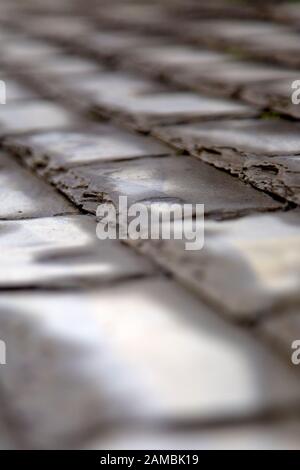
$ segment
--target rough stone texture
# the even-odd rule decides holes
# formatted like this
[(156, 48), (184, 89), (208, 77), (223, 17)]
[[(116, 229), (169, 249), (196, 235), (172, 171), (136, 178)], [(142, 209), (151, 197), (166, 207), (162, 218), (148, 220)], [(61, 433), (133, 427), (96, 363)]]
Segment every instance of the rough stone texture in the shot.
[[(220, 218), (240, 215), (255, 211), (263, 211), (279, 209), (281, 205), (268, 196), (221, 172), (210, 166), (184, 155), (159, 158), (145, 158), (132, 161), (107, 163), (89, 166), (77, 167), (53, 178), (55, 184), (77, 204), (87, 210), (94, 212), (99, 203), (110, 199), (117, 206), (119, 196), (126, 195), (128, 199), (128, 205), (138, 202), (149, 204), (164, 202), (176, 202), (180, 203), (205, 204), (205, 215)], [(223, 191), (214, 191), (218, 187)]]
[(261, 189), (277, 195), (286, 200), (300, 205), (300, 155), (296, 156), (291, 156), (267, 158), (264, 159), (255, 157), (249, 158), (242, 170), (241, 175), (245, 180), (250, 182), (257, 187)]
[(295, 76), (288, 79), (279, 80), (267, 82), (263, 85), (252, 86), (245, 89), (243, 92), (242, 98), (250, 103), (265, 107), (280, 113), (299, 119), (300, 117), (300, 106), (292, 103), (292, 94), (294, 90), (291, 86), (295, 80), (299, 80), (300, 72), (298, 72)]
[(60, 195), (46, 183), (24, 169), (12, 159), (10, 155), (0, 152), (0, 219), (14, 219), (34, 217), (50, 216), (67, 213), (73, 213), (77, 212), (73, 205), (68, 202), (64, 197)]
[(249, 158), (254, 156), (271, 159), (276, 156), (293, 155), (300, 155), (300, 137), (299, 135), (300, 127), (299, 123), (292, 122), (279, 119), (255, 119), (251, 120), (216, 121), (209, 123), (192, 124), (169, 127), (163, 127), (155, 130), (154, 134), (177, 148), (188, 150), (194, 155), (218, 167), (223, 168), (237, 174), (241, 173), (245, 164)]
[(58, 129), (73, 126), (79, 119), (75, 117), (64, 108), (56, 104), (43, 100), (33, 100), (24, 102), (8, 104), (0, 107), (0, 133), (7, 134), (22, 132), (28, 132), (37, 130), (54, 129)]
[(132, 277), (144, 276), (152, 272), (151, 265), (145, 260), (141, 259), (116, 240), (99, 240), (96, 236), (96, 224), (89, 216), (79, 215), (31, 219), (19, 221), (0, 221), (0, 241), (2, 250), (0, 256), (0, 288), (25, 287), (52, 287), (60, 288), (74, 286), (89, 286)]
[[(20, 427), (29, 445), (41, 447), (63, 446), (92, 429), (101, 429), (109, 423), (129, 420), (135, 423), (142, 418), (149, 423), (164, 420), (171, 423), (191, 421), (200, 422), (212, 422), (230, 417), (253, 417), (273, 408), (289, 407), (299, 401), (299, 384), (295, 376), (254, 339), (217, 318), (207, 307), (170, 282), (153, 280), (129, 284), (84, 295), (53, 294), (19, 294), (14, 299), (3, 295), (0, 300), (0, 324), (2, 333), (6, 339), (10, 362), (1, 375), (1, 382), (6, 395), (10, 397), (10, 410), (20, 419)], [(24, 367), (32, 372), (29, 376), (23, 374)], [(145, 335), (152, 338), (145, 342)]]
[(110, 125), (90, 125), (86, 127), (74, 128), (69, 130), (41, 132), (29, 135), (8, 138), (5, 142), (6, 147), (25, 159), (27, 164), (40, 172), (45, 173), (61, 169), (65, 169), (75, 166), (101, 162), (107, 160), (124, 160), (135, 158), (150, 156), (160, 156), (170, 154), (172, 149), (153, 138), (134, 134)]
[(249, 106), (238, 102), (203, 96), (190, 92), (183, 92), (175, 91), (173, 92), (140, 94), (135, 96), (106, 96), (101, 99), (95, 108), (109, 117), (113, 116), (125, 123), (132, 126), (137, 129), (146, 131), (150, 130), (153, 126), (200, 120), (205, 120), (223, 118), (248, 117), (258, 114), (257, 110)]
[(173, 273), (174, 276), (217, 305), (220, 313), (232, 315), (237, 321), (246, 321), (253, 320), (276, 308), (296, 301), (299, 309), (300, 273), (299, 267), (300, 263), (299, 253), (300, 243), (299, 228), (300, 220), (299, 211), (284, 214), (268, 215), (258, 215), (227, 222), (205, 222), (205, 244), (203, 249), (199, 251), (185, 251), (185, 240), (147, 240), (131, 241), (141, 252), (147, 254)]

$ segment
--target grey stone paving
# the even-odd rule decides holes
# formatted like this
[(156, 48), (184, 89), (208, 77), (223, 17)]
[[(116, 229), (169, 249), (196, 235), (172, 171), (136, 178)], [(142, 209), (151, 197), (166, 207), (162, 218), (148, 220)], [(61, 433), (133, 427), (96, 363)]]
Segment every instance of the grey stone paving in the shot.
[(158, 142), (155, 138), (137, 135), (121, 129), (112, 125), (104, 124), (106, 125), (88, 125), (68, 130), (39, 132), (34, 134), (13, 137), (5, 139), (5, 146), (24, 159), (28, 165), (34, 168), (41, 173), (53, 172), (70, 168), (75, 166), (98, 163), (102, 161), (121, 160), (125, 160), (153, 156), (163, 156), (173, 153), (173, 150), (168, 146)]
[[(300, 420), (299, 366), (292, 363), (292, 342), (300, 339), (299, 308), (300, 261), (299, 256), (300, 150), (298, 105), (291, 105), (291, 81), (299, 79), (299, 6), (282, 2), (278, 5), (246, 2), (179, 0), (142, 1), (2, 0), (0, 7), (0, 80), (7, 81), (7, 104), (0, 107), (0, 339), (7, 342), (7, 365), (0, 364), (0, 448), (144, 448), (274, 448), (299, 448)], [(204, 249), (197, 251), (185, 250), (185, 240), (97, 240), (96, 235), (96, 206), (112, 209), (121, 194), (128, 196), (128, 203), (142, 202), (158, 211), (172, 202), (206, 204)], [(175, 231), (181, 221), (178, 217), (170, 226)]]
[(190, 92), (185, 92), (173, 91), (175, 92), (148, 93), (132, 96), (130, 95), (121, 97), (117, 95), (103, 96), (96, 105), (96, 110), (108, 117), (114, 116), (122, 122), (132, 126), (136, 129), (144, 131), (148, 131), (154, 126), (185, 122), (223, 118), (246, 117), (253, 116), (259, 113), (257, 110), (242, 103), (229, 101), (211, 97), (203, 96)]
[(237, 175), (261, 189), (269, 191), (291, 202), (299, 203), (299, 167), (298, 163), (300, 154), (299, 123), (267, 118), (256, 120), (235, 120), (226, 122), (217, 121), (210, 123), (206, 123), (166, 127), (162, 127), (154, 130), (154, 134), (175, 147), (187, 150), (200, 159), (219, 168), (225, 169)]
[[(77, 204), (87, 210), (94, 212), (98, 204), (104, 200), (109, 200), (118, 205), (119, 196), (126, 195), (128, 199), (128, 205), (138, 202), (143, 202), (149, 204), (164, 202), (185, 204), (183, 203), (197, 204), (200, 200), (205, 206), (206, 214), (218, 218), (224, 218), (236, 215), (240, 215), (255, 211), (264, 211), (280, 209), (281, 205), (270, 197), (215, 169), (190, 157), (184, 155), (159, 158), (145, 158), (132, 161), (117, 162), (87, 166), (77, 167), (58, 175), (53, 178), (54, 183)], [(216, 192), (215, 187), (221, 187), (223, 192)]]

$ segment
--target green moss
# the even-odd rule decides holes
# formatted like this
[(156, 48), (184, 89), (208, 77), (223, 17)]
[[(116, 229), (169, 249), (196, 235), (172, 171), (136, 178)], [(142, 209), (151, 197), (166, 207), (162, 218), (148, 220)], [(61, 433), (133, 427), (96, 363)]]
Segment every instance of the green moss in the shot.
[(264, 120), (271, 119), (280, 119), (281, 117), (280, 113), (273, 111), (266, 111), (261, 114), (260, 119), (266, 119)]

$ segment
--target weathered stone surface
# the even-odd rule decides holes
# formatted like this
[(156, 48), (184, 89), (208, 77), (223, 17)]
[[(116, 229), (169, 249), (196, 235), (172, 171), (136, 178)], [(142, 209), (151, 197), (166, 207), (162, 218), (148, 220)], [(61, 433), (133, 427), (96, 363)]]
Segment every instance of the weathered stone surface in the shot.
[(73, 166), (95, 163), (107, 160), (123, 160), (142, 157), (167, 155), (171, 153), (172, 149), (151, 137), (137, 135), (110, 125), (91, 125), (87, 127), (75, 128), (69, 130), (41, 132), (29, 135), (7, 138), (5, 144), (9, 150), (13, 151), (24, 159), (29, 166), (33, 167), (40, 172), (46, 172), (69, 168)]
[(290, 407), (299, 402), (299, 380), (262, 346), (248, 335), (224, 322), (204, 305), (169, 281), (153, 280), (133, 283), (88, 294), (22, 294), (12, 297), (2, 295), (0, 301), (0, 320), (1, 334), (5, 339), (10, 360), (0, 376), (0, 382), (10, 400), (10, 409), (20, 421), (20, 429), (31, 446), (44, 447), (63, 446), (74, 441), (91, 429), (101, 430), (111, 422), (119, 423), (125, 419), (135, 422), (143, 417), (144, 423), (163, 422), (212, 422), (233, 418), (252, 417), (273, 408)]
[(190, 92), (175, 92), (148, 93), (131, 96), (105, 96), (97, 103), (97, 108), (107, 116), (112, 116), (116, 117), (128, 125), (130, 124), (136, 129), (149, 131), (153, 126), (200, 120), (205, 120), (223, 118), (246, 117), (257, 115), (257, 110), (239, 102), (210, 97)]
[(66, 199), (46, 183), (29, 172), (25, 170), (8, 155), (2, 152), (0, 155), (0, 219), (14, 219), (35, 217), (44, 216), (50, 216), (67, 213), (75, 213), (78, 211)]
[(94, 213), (98, 204), (108, 199), (117, 205), (119, 196), (127, 195), (128, 199), (128, 205), (138, 202), (150, 203), (169, 202), (205, 204), (206, 214), (215, 217), (220, 218), (257, 211), (274, 210), (280, 207), (280, 204), (274, 201), (268, 196), (252, 188), (224, 173), (191, 157), (183, 155), (158, 158), (146, 158), (129, 161), (108, 163), (74, 168), (63, 174), (54, 177), (54, 183), (78, 205)]
[(64, 287), (94, 285), (132, 277), (144, 276), (152, 271), (151, 266), (116, 240), (98, 240), (96, 236), (96, 224), (89, 216), (79, 215), (0, 222), (0, 241), (1, 251), (0, 288), (17, 287), (30, 287), (34, 286), (63, 288)]
[(253, 104), (265, 107), (280, 113), (299, 119), (300, 117), (300, 108), (299, 104), (293, 104), (292, 97), (293, 90), (292, 85), (295, 80), (299, 80), (300, 71), (296, 76), (281, 80), (267, 82), (263, 85), (261, 85), (246, 87), (243, 93), (242, 98)]
[(299, 234), (300, 218), (299, 211), (272, 215), (257, 215), (227, 222), (205, 222), (205, 244), (203, 250), (193, 251), (185, 251), (186, 240), (147, 240), (131, 241), (141, 252), (148, 255), (173, 273), (175, 277), (212, 301), (218, 304), (220, 313), (227, 313), (238, 321), (255, 320), (273, 309), (296, 302), (300, 305), (300, 238)]
[[(242, 94), (244, 99), (243, 91), (248, 88), (251, 90), (258, 84), (261, 90), (270, 91), (269, 85), (269, 81), (274, 80), (281, 81), (285, 79), (294, 80), (300, 76), (300, 72), (284, 69), (274, 66), (251, 62), (228, 58), (226, 61), (209, 64), (203, 68), (196, 69), (188, 66), (185, 70), (178, 72), (173, 79), (179, 84), (190, 87), (196, 91), (207, 91), (222, 96), (236, 96)], [(255, 100), (255, 92), (254, 94), (254, 104), (265, 104), (267, 103)]]
[(24, 132), (28, 132), (37, 130), (54, 129), (58, 129), (73, 126), (79, 120), (64, 108), (49, 101), (43, 100), (29, 101), (9, 104), (0, 107), (0, 125), (2, 134)]
[(246, 120), (218, 121), (207, 123), (183, 125), (170, 127), (163, 127), (156, 129), (153, 133), (164, 141), (178, 148), (187, 150), (196, 156), (218, 167), (224, 168), (234, 173), (240, 173), (249, 156), (254, 156), (269, 157), (300, 154), (300, 126), (298, 123), (277, 119), (255, 119), (251, 120)]
[(241, 174), (245, 180), (250, 182), (259, 188), (277, 195), (293, 203), (300, 204), (300, 155), (296, 156), (291, 156), (267, 158), (261, 158), (253, 157), (248, 159), (243, 168)]

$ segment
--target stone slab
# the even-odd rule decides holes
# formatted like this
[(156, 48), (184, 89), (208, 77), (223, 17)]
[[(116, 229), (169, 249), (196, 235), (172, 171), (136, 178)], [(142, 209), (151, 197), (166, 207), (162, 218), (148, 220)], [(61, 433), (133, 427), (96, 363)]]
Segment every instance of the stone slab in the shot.
[(300, 155), (296, 156), (291, 156), (267, 158), (256, 158), (258, 157), (249, 158), (245, 164), (241, 173), (243, 179), (250, 182), (257, 187), (265, 191), (275, 194), (288, 201), (300, 205)]
[(173, 203), (205, 204), (206, 216), (221, 218), (239, 215), (255, 211), (277, 210), (281, 205), (265, 194), (214, 168), (191, 157), (183, 155), (158, 158), (146, 158), (123, 162), (115, 162), (74, 168), (53, 178), (54, 184), (78, 205), (94, 213), (101, 202), (109, 200), (118, 205), (119, 196), (128, 196), (128, 206), (134, 203), (139, 202), (150, 204), (166, 202)]
[(298, 123), (284, 120), (278, 118), (276, 119), (261, 118), (261, 119), (246, 120), (219, 121), (204, 123), (164, 127), (159, 128), (154, 130), (153, 134), (162, 140), (180, 149), (187, 150), (195, 156), (216, 166), (230, 171), (237, 174), (241, 172), (245, 163), (250, 156), (267, 157), (271, 158), (277, 156), (292, 155), (296, 155), (300, 154), (300, 126)]
[(117, 118), (128, 125), (132, 126), (136, 129), (144, 131), (148, 131), (155, 126), (172, 124), (176, 123), (216, 119), (221, 118), (249, 117), (254, 116), (258, 113), (256, 109), (236, 101), (224, 100), (217, 98), (210, 97), (190, 92), (170, 91), (168, 92), (140, 94), (135, 96), (106, 96), (100, 99), (95, 107), (95, 111), (100, 111), (104, 116)]
[(39, 172), (44, 173), (55, 171), (81, 165), (96, 163), (108, 160), (124, 160), (150, 156), (160, 156), (170, 154), (172, 151), (170, 147), (159, 142), (155, 139), (151, 137), (138, 135), (107, 124), (105, 125), (91, 125), (84, 127), (73, 128), (69, 130), (40, 132), (28, 135), (7, 138), (4, 144), (8, 149), (24, 159), (28, 165), (34, 168)]

